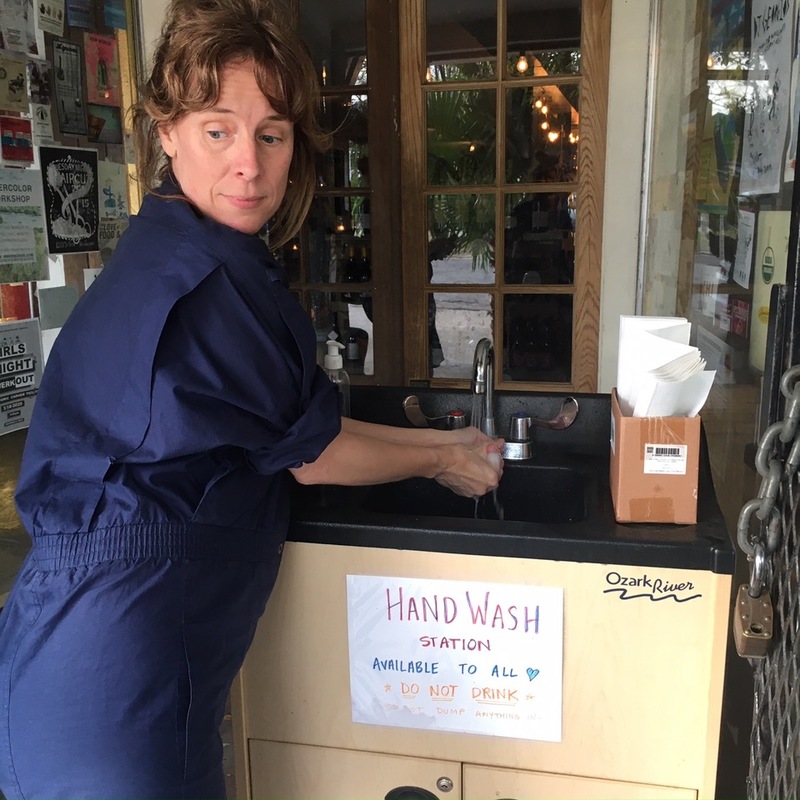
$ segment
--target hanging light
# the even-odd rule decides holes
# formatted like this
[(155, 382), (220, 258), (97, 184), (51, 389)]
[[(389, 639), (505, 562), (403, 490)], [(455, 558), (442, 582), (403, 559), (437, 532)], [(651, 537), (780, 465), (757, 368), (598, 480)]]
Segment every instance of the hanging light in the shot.
[(553, 143), (558, 140), (560, 134), (556, 131), (552, 130), (551, 129), (547, 135), (548, 140), (552, 143)]
[(542, 98), (540, 97), (539, 99), (538, 97), (534, 103), (534, 107), (538, 109), (542, 108), (544, 104)]
[(342, 216), (338, 215), (336, 218), (335, 226), (335, 230), (340, 233), (346, 231), (346, 225)]
[(523, 74), (527, 72), (529, 68), (529, 63), (525, 53), (521, 51), (515, 66), (516, 71), (520, 74)]
[(470, 153), (474, 153), (476, 150), (476, 146), (474, 143), (470, 143), (468, 149), (468, 150)]
[(545, 131), (549, 130), (550, 126), (549, 122), (545, 119), (540, 125), (541, 130)]

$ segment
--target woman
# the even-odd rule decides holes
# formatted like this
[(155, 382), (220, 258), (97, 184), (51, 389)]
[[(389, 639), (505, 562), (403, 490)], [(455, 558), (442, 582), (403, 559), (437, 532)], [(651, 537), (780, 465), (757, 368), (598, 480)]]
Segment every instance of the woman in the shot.
[(312, 66), (300, 43), (273, 23), (264, 0), (174, 0), (135, 118), (142, 180), (151, 189), (108, 265), (68, 319), (49, 358), (29, 432), (15, 500), (34, 544), (0, 619), (0, 787), (8, 798), (203, 798), (224, 796), (219, 728), (230, 684), (244, 656), (275, 579), (288, 523), (287, 473), (302, 483), (367, 484), (415, 476), (433, 477), (462, 495), (481, 495), (499, 483), (501, 445), (472, 430), (448, 433), (394, 429), (339, 418), (336, 391), (315, 363), (316, 345), (310, 322), (285, 287), (284, 276), (258, 234), (270, 219), (273, 243), (294, 235), (311, 201), (314, 155), (325, 141), (314, 120), (316, 91)]

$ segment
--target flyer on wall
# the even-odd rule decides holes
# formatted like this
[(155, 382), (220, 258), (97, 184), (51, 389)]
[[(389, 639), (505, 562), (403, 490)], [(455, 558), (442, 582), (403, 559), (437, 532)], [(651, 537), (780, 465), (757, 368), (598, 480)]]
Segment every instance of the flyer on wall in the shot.
[(0, 283), (13, 283), (48, 279), (49, 275), (44, 218), (42, 207), (42, 194), (40, 174), (37, 170), (0, 168)]
[(86, 135), (87, 131), (84, 104), (82, 93), (82, 57), (80, 47), (70, 42), (53, 40), (53, 71), (55, 78), (55, 94), (59, 125), (59, 130), (64, 134)]
[(87, 75), (87, 94), (89, 103), (111, 106), (121, 106), (121, 88), (117, 45), (115, 37), (86, 32), (84, 36), (84, 50)]
[(50, 255), (98, 251), (98, 159), (96, 150), (78, 148), (43, 147), (39, 149), (48, 246)]
[(33, 319), (0, 323), (0, 434), (5, 434), (29, 426), (34, 403), (41, 381), (43, 365), (41, 339), (38, 319)]

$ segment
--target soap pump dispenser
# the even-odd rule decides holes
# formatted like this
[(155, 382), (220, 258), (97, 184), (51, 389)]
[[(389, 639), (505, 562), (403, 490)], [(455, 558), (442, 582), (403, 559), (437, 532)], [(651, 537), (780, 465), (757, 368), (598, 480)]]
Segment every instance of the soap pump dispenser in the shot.
[(324, 358), (324, 368), (329, 378), (335, 385), (342, 397), (341, 411), (343, 416), (350, 417), (350, 382), (348, 374), (343, 368), (343, 360), (341, 352), (346, 347), (335, 338), (336, 334), (332, 332), (326, 342), (327, 352)]

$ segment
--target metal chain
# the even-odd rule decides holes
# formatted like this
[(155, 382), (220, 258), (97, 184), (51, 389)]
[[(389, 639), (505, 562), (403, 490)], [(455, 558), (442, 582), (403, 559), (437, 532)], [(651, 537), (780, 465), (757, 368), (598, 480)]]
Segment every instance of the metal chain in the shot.
[[(737, 526), (737, 537), (738, 545), (751, 562), (750, 596), (760, 596), (767, 584), (768, 560), (779, 547), (781, 535), (781, 514), (779, 510), (779, 503), (784, 477), (788, 486), (800, 464), (800, 438), (797, 434), (800, 420), (800, 365), (788, 369), (781, 378), (780, 389), (787, 402), (783, 420), (768, 427), (761, 438), (755, 458), (755, 466), (762, 479), (757, 498), (748, 501), (741, 510)], [(757, 524), (752, 521), (755, 516)]]

